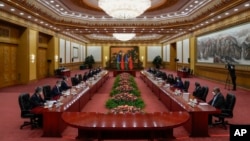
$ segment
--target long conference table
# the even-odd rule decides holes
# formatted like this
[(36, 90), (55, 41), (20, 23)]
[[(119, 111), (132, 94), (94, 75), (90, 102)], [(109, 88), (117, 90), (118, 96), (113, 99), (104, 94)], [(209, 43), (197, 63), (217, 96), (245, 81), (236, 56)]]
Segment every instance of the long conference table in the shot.
[(190, 105), (188, 100), (184, 99), (181, 95), (176, 95), (173, 90), (169, 87), (164, 87), (151, 77), (149, 73), (144, 70), (140, 72), (140, 76), (141, 78), (147, 85), (158, 98), (169, 110), (170, 111), (185, 111), (189, 113), (190, 115), (188, 122), (183, 125), (185, 129), (189, 132), (190, 136), (195, 137), (205, 137), (209, 136), (208, 131), (208, 115), (211, 114), (216, 114), (220, 113), (220, 110), (213, 107), (213, 106), (209, 105), (204, 102), (194, 105)]
[(120, 114), (106, 113), (86, 112), (88, 113), (82, 112), (64, 112), (62, 115), (62, 119), (70, 126), (74, 127), (78, 129), (78, 134), (77, 139), (81, 140), (96, 139), (100, 140), (107, 139), (147, 139), (151, 141), (155, 139), (162, 139), (166, 140), (169, 138), (174, 138), (173, 132), (173, 128), (183, 125), (189, 118), (189, 114), (186, 112), (181, 111), (177, 112), (166, 112), (144, 113), (132, 113)]
[(68, 94), (60, 97), (59, 101), (57, 101), (57, 104), (54, 104), (53, 107), (48, 108), (46, 107), (44, 108), (43, 117), (43, 137), (61, 137), (61, 134), (67, 126), (67, 124), (63, 121), (61, 117), (63, 112), (80, 112), (81, 110), (91, 98), (94, 94), (105, 82), (109, 77), (108, 71), (104, 70), (99, 73), (99, 77), (97, 77), (97, 79), (87, 83), (89, 83), (90, 84), (83, 86), (78, 86), (73, 89), (70, 90)]

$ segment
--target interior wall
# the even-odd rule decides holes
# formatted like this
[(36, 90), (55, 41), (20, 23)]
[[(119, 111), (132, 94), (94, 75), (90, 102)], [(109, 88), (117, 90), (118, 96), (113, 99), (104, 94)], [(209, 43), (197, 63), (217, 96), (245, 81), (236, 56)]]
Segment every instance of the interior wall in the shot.
[(168, 66), (168, 69), (174, 71), (176, 70), (176, 64), (177, 64), (175, 60), (177, 56), (176, 42), (174, 42), (170, 44), (170, 62)]
[[(39, 45), (38, 46), (37, 48), (34, 48), (36, 53), (34, 58), (35, 58), (34, 64), (35, 62), (36, 64), (37, 79), (47, 78), (45, 77), (49, 76), (49, 71), (48, 69), (49, 65), (47, 64), (52, 63), (47, 61), (49, 60), (48, 57), (47, 53), (48, 51), (48, 43), (50, 39), (49, 39), (50, 37), (42, 33), (38, 33), (38, 40), (39, 41), (35, 40), (35, 43)], [(35, 54), (31, 53), (31, 56)]]
[(0, 70), (0, 87), (8, 86), (16, 84), (17, 80), (17, 65), (16, 58), (17, 50), (18, 46), (16, 44), (12, 44), (0, 43), (0, 66), (2, 66)]
[(190, 56), (190, 42), (189, 38), (185, 39), (184, 39), (182, 43), (183, 43), (183, 47), (182, 45), (183, 49), (182, 48), (183, 52), (183, 54), (182, 52), (183, 56), (183, 63), (185, 64), (189, 64)]
[(59, 66), (59, 56), (58, 58), (59, 54), (59, 38), (54, 36), (52, 36), (48, 42), (48, 53), (47, 51), (48, 60), (52, 60), (50, 61), (52, 62), (48, 63), (49, 67), (49, 71), (48, 76), (54, 76), (54, 72)]
[(162, 45), (147, 45), (146, 48), (146, 52), (147, 56), (146, 59), (147, 59), (146, 61), (147, 65), (146, 63), (146, 68), (153, 67), (155, 67), (152, 62), (157, 55), (158, 57), (158, 55), (162, 57), (163, 56), (162, 53)]
[(48, 68), (47, 55), (47, 48), (45, 48), (39, 47), (37, 50), (37, 55), (36, 59), (37, 65), (37, 79), (40, 79), (45, 78), (49, 75), (48, 72), (49, 74), (48, 70), (49, 72)]
[(111, 59), (110, 56), (110, 45), (104, 45), (102, 46), (103, 50), (102, 48), (103, 53), (102, 57), (103, 55), (102, 60), (103, 60), (102, 63), (102, 67), (105, 67), (103, 68), (107, 67), (107, 64), (106, 63)]
[(25, 84), (29, 82), (29, 78), (30, 68), (29, 70), (30, 64), (30, 59), (31, 57), (29, 53), (29, 30), (27, 29), (25, 29), (24, 32), (21, 33), (19, 40), (19, 44), (17, 50), (18, 54), (17, 55), (17, 68), (20, 68), (17, 71), (18, 83), (23, 84)]
[(144, 67), (142, 68), (146, 68), (147, 67), (146, 64), (147, 57), (146, 52), (146, 46), (145, 45), (141, 45), (140, 47), (139, 45), (139, 58), (143, 64), (142, 66)]
[(59, 50), (60, 54), (59, 57), (61, 67), (63, 63), (64, 64), (66, 62), (65, 59), (66, 61), (65, 57), (66, 56), (65, 53), (66, 55), (65, 47), (66, 49), (65, 45), (66, 47), (65, 40), (65, 39), (60, 38), (59, 43)]
[(190, 40), (190, 64), (189, 62), (190, 66), (190, 69), (194, 70), (193, 71), (194, 74), (196, 70), (196, 68), (195, 70), (196, 58), (196, 53), (195, 48), (196, 50), (195, 43), (196, 41), (194, 37), (191, 37)]
[(17, 63), (18, 59), (17, 57), (18, 51), (19, 45), (18, 47), (19, 39), (19, 35), (20, 37), (24, 29), (20, 27), (15, 26), (4, 22), (0, 22), (0, 30), (5, 31), (6, 34), (1, 34), (0, 37), (0, 67), (1, 65), (0, 74), (0, 88), (3, 87), (4, 87), (17, 84), (19, 79), (20, 79), (17, 74), (18, 74)]
[(54, 58), (56, 58), (57, 58), (57, 54), (58, 56), (58, 62), (55, 63), (53, 67), (56, 69), (59, 67), (65, 67), (72, 70), (79, 69), (80, 67), (83, 63), (86, 57), (86, 44), (63, 36), (61, 37), (56, 37), (55, 40), (54, 45), (57, 49), (55, 51), (56, 55), (55, 53)]
[[(195, 76), (205, 78), (216, 81), (221, 81), (219, 82), (225, 83), (226, 78), (228, 73), (226, 69), (225, 68), (225, 64), (202, 63), (197, 63), (196, 58), (196, 39), (198, 36), (213, 33), (227, 28), (231, 28), (235, 26), (240, 24), (249, 23), (250, 21), (250, 11), (245, 11), (247, 12), (244, 12), (226, 19), (222, 19), (221, 21), (209, 26), (200, 29), (189, 35), (190, 41), (190, 68), (193, 69), (194, 73)], [(250, 75), (250, 65), (237, 65), (235, 66), (237, 79), (236, 80), (237, 86), (245, 88), (250, 89), (250, 83), (247, 83)], [(187, 38), (184, 36), (180, 37), (171, 41), (168, 41), (168, 43), (175, 42), (184, 38)], [(169, 68), (173, 68), (171, 66), (171, 64)], [(173, 55), (171, 51), (171, 56)]]
[[(21, 25), (27, 25), (30, 29), (15, 27), (11, 28), (10, 38), (0, 38), (1, 43), (13, 44), (17, 44), (16, 53), (16, 67), (21, 69), (17, 69), (15, 74), (16, 76), (17, 83), (27, 83), (35, 79), (37, 74), (29, 71), (33, 71), (33, 67), (36, 66), (34, 63), (31, 63), (31, 56), (33, 52), (33, 49), (29, 49), (34, 46), (37, 46), (35, 42), (32, 38), (36, 36), (30, 36), (35, 34), (35, 32), (39, 32), (50, 33), (53, 37), (58, 35), (48, 29), (43, 28), (31, 23), (27, 24), (26, 21), (16, 17), (5, 14), (5, 16), (1, 15), (1, 19), (7, 19), (13, 23), (17, 23)], [(246, 10), (246, 12), (235, 15), (227, 19), (223, 19), (219, 22), (209, 26), (200, 29), (187, 36), (191, 37), (190, 44), (190, 67), (194, 69), (195, 75), (201, 77), (205, 77), (209, 79), (216, 80), (223, 82), (226, 74), (227, 74), (224, 68), (224, 64), (219, 65), (207, 64), (200, 64), (196, 63), (196, 56), (195, 52), (196, 46), (196, 40), (197, 36), (205, 34), (210, 33), (237, 25), (248, 22), (250, 22), (250, 12)], [(249, 65), (242, 65), (240, 66), (236, 66), (237, 82), (238, 85), (246, 88), (250, 88), (250, 83), (247, 83), (249, 78), (245, 76), (249, 76), (250, 69)], [(180, 39), (175, 39), (172, 41), (168, 41), (167, 45), (170, 44), (170, 61), (168, 65), (168, 69), (172, 70), (176, 70), (176, 64), (174, 60), (176, 57), (176, 48), (173, 47), (176, 46), (176, 40)], [(65, 45), (65, 62), (71, 65), (70, 55), (68, 60), (67, 56), (68, 52), (67, 47), (67, 43), (70, 47), (70, 40), (67, 37)], [(205, 69), (206, 67), (214, 70), (214, 75), (209, 74), (209, 72)], [(52, 44), (53, 48), (59, 46), (55, 39)], [(106, 53), (109, 57), (108, 52), (102, 51), (102, 59), (106, 57)], [(148, 60), (147, 51), (145, 45), (145, 60)], [(145, 66), (147, 67), (153, 64), (145, 61)], [(56, 52), (51, 56), (53, 59)], [(77, 66), (81, 63), (76, 63)], [(54, 66), (56, 69), (56, 62)], [(8, 24), (4, 24), (5, 27)], [(3, 81), (3, 75), (1, 75)], [(184, 38), (183, 36), (179, 38)], [(102, 60), (102, 64), (104, 63)]]

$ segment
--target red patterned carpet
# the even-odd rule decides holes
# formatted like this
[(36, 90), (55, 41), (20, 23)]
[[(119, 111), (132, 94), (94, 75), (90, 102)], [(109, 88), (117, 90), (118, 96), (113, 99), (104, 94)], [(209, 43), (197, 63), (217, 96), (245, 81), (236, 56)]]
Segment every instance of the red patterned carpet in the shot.
[[(29, 126), (21, 130), (20, 131), (19, 127), (23, 122), (24, 120), (20, 118), (20, 112), (17, 99), (18, 95), (23, 92), (28, 92), (32, 94), (36, 86), (41, 86), (47, 84), (53, 86), (58, 78), (51, 77), (44, 79), (38, 81), (27, 85), (23, 85), (13, 86), (5, 88), (0, 89), (0, 93), (1, 97), (0, 102), (1, 104), (0, 111), (2, 114), (0, 120), (1, 125), (0, 130), (0, 140), (5, 141), (24, 140), (41, 141), (58, 140), (69, 141), (74, 140), (77, 134), (77, 130), (73, 128), (69, 127), (63, 132), (63, 138), (47, 138), (41, 137), (42, 133), (42, 129), (37, 129), (31, 130)], [(250, 101), (250, 97), (249, 90), (245, 90), (237, 87), (237, 91), (233, 91), (237, 98), (235, 107), (234, 111), (234, 115), (233, 119), (227, 120), (231, 123), (250, 124), (250, 120), (249, 116), (250, 112), (248, 106)], [(107, 112), (107, 109), (105, 107), (105, 103), (109, 96), (110, 91), (114, 80), (115, 79), (111, 76), (105, 84), (103, 85), (82, 110), (82, 111), (87, 112)], [(209, 128), (209, 133), (211, 137), (203, 138), (193, 138), (189, 137), (187, 133), (182, 126), (174, 130), (175, 140), (186, 141), (229, 141), (229, 129), (225, 130), (219, 127), (213, 127)], [(135, 79), (139, 88), (141, 92), (142, 98), (146, 104), (145, 111), (148, 112), (164, 111), (168, 111), (161, 102), (154, 95), (151, 91), (138, 76)], [(210, 89), (209, 94), (207, 98), (208, 100), (212, 98), (211, 89), (216, 86), (220, 87), (224, 95), (231, 91), (224, 89), (224, 84), (199, 78), (194, 77), (189, 79), (190, 83), (189, 91), (192, 92), (194, 88), (194, 84), (197, 80), (202, 85), (207, 85)], [(71, 74), (72, 76), (77, 73), (85, 73), (82, 71), (73, 71)], [(176, 75), (176, 72), (166, 72)]]

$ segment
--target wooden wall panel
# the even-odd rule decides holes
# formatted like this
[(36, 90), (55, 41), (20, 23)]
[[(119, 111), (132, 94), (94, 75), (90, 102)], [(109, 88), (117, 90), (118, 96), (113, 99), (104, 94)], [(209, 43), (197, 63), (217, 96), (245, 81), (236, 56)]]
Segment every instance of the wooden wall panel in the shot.
[(177, 52), (176, 47), (176, 43), (171, 43), (170, 46), (170, 62), (168, 66), (169, 71), (170, 70), (174, 70), (172, 71), (176, 70), (176, 64), (175, 59), (177, 54), (175, 53)]
[[(195, 75), (201, 77), (206, 78), (217, 81), (224, 83), (225, 83), (227, 78), (228, 72), (228, 70), (224, 68), (224, 65), (220, 67), (216, 66), (210, 66), (196, 65), (196, 68)], [(243, 87), (249, 89), (250, 89), (250, 83), (246, 83), (249, 81), (250, 71), (241, 70), (237, 69), (237, 65), (236, 68), (236, 81), (237, 87)], [(229, 75), (230, 81), (231, 79)]]
[(45, 48), (38, 48), (37, 57), (37, 78), (39, 79), (47, 77), (48, 73), (48, 69), (47, 54), (47, 49)]
[(6, 44), (0, 43), (0, 66), (4, 66), (0, 68), (0, 87), (8, 86), (16, 84), (17, 80), (16, 57), (17, 49), (17, 45), (11, 44)]

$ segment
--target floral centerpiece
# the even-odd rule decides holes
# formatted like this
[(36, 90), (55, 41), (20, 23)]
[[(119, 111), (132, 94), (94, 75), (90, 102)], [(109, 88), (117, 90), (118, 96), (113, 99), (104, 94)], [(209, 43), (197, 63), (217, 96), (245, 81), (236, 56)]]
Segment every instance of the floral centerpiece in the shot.
[(133, 87), (127, 84), (125, 84), (120, 86), (119, 86), (115, 88), (117, 91), (124, 92), (129, 92), (133, 90)]
[(120, 114), (131, 113), (144, 113), (142, 109), (140, 108), (138, 108), (134, 106), (124, 105), (120, 105), (122, 106), (117, 106), (117, 107), (110, 110), (109, 113), (116, 113), (114, 114), (118, 113)]
[(138, 89), (137, 85), (133, 77), (128, 73), (123, 73), (116, 77), (116, 78), (111, 91), (110, 94), (111, 98), (106, 102), (106, 107), (111, 110), (108, 112), (115, 113), (139, 113), (144, 111), (142, 110), (145, 106), (144, 102), (143, 101), (140, 97), (140, 93)]
[(120, 93), (122, 94), (118, 94), (112, 97), (111, 99), (115, 100), (116, 101), (122, 101), (120, 100), (129, 101), (134, 101), (138, 99), (137, 96), (132, 95), (134, 94), (124, 93)]
[(121, 80), (121, 81), (117, 83), (120, 85), (129, 85), (131, 83), (127, 80)]

